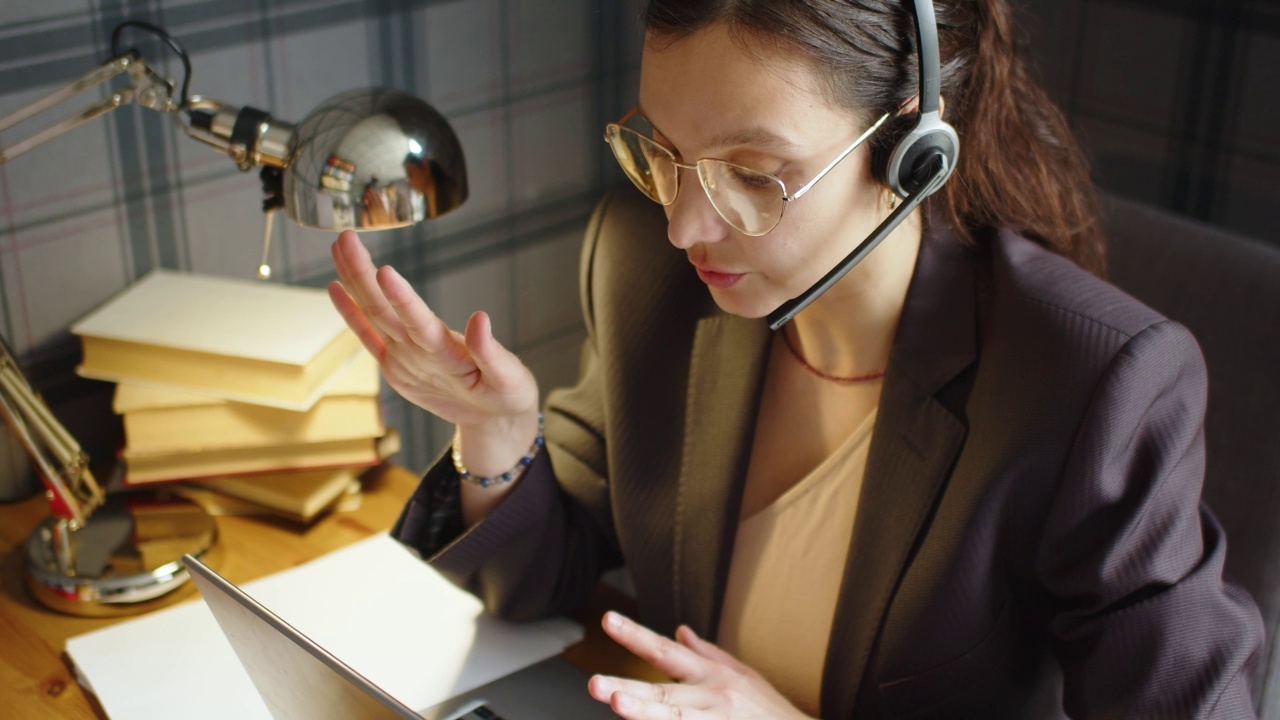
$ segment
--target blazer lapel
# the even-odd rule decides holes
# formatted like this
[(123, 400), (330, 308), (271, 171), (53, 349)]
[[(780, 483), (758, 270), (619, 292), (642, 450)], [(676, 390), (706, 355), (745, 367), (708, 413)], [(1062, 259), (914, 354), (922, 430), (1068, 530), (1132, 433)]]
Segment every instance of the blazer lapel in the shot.
[(765, 322), (718, 314), (698, 321), (690, 363), (683, 447), (675, 519), (673, 594), (676, 604), (676, 621), (686, 623), (704, 637), (715, 637), (719, 620), (719, 606), (726, 582), (763, 379), (770, 333)]
[(852, 537), (825, 664), (821, 702), (824, 717), (853, 717), (861, 681), (889, 604), (965, 438), (966, 425), (936, 399), (934, 394), (976, 360), (976, 286), (973, 253), (952, 237), (925, 235), (885, 378)]

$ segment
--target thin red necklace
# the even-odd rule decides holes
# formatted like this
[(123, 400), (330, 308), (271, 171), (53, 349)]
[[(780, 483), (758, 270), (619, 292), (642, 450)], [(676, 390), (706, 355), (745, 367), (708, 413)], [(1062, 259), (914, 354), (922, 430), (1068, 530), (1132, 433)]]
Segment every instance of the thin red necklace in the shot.
[(880, 371), (858, 376), (844, 377), (829, 375), (817, 369), (807, 362), (792, 343), (784, 329), (779, 331), (785, 345), (792, 355), (807, 371), (821, 379), (841, 384), (852, 384), (877, 380), (884, 377), (885, 371)]

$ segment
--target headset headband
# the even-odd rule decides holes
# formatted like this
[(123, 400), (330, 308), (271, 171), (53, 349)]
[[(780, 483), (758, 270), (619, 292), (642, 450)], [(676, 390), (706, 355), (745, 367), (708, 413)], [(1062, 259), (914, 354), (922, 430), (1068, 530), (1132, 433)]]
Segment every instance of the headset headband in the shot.
[(935, 112), (940, 108), (940, 65), (938, 39), (933, 3), (929, 0), (913, 0), (918, 53), (920, 87), (919, 98), (919, 109), (921, 114)]

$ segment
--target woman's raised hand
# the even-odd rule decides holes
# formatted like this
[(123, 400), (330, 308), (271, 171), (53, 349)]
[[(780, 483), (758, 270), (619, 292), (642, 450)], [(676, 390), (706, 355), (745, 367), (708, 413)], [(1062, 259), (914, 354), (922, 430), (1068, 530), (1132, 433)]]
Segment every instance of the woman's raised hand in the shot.
[(407, 400), (440, 417), (463, 428), (512, 427), (518, 418), (536, 415), (539, 389), (531, 372), (493, 337), (490, 320), (484, 312), (473, 313), (463, 334), (452, 330), (433, 313), (405, 279), (389, 266), (377, 268), (355, 232), (347, 229), (333, 243), (331, 251), (341, 282), (331, 282), (327, 290), (335, 307), (366, 348), (376, 358), (388, 383)]

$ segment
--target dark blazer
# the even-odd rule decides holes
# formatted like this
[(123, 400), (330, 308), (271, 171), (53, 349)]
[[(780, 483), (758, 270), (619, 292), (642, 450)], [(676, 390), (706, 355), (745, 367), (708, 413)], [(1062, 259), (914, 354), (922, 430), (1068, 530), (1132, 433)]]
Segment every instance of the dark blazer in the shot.
[[(926, 233), (891, 354), (825, 664), (821, 704), (823, 718), (936, 717), (1253, 717), (1249, 693), (1261, 640), (1261, 621), (1248, 595), (1221, 578), (1226, 542), (1219, 525), (1200, 503), (1206, 370), (1191, 334), (1069, 262), (1010, 232), (991, 233), (971, 249), (937, 226)], [(682, 254), (667, 243), (661, 209), (627, 190), (603, 201), (588, 229), (579, 278), (587, 333), (579, 385), (551, 393), (546, 404), (547, 449), (500, 507), (462, 534), (455, 474), (444, 459), (430, 469), (393, 531), (451, 579), (477, 593), (492, 611), (517, 620), (570, 610), (586, 597), (602, 571), (624, 561), (634, 582), (641, 620), (665, 634), (684, 622), (706, 638), (716, 636), (770, 335), (765, 323), (720, 312)]]

